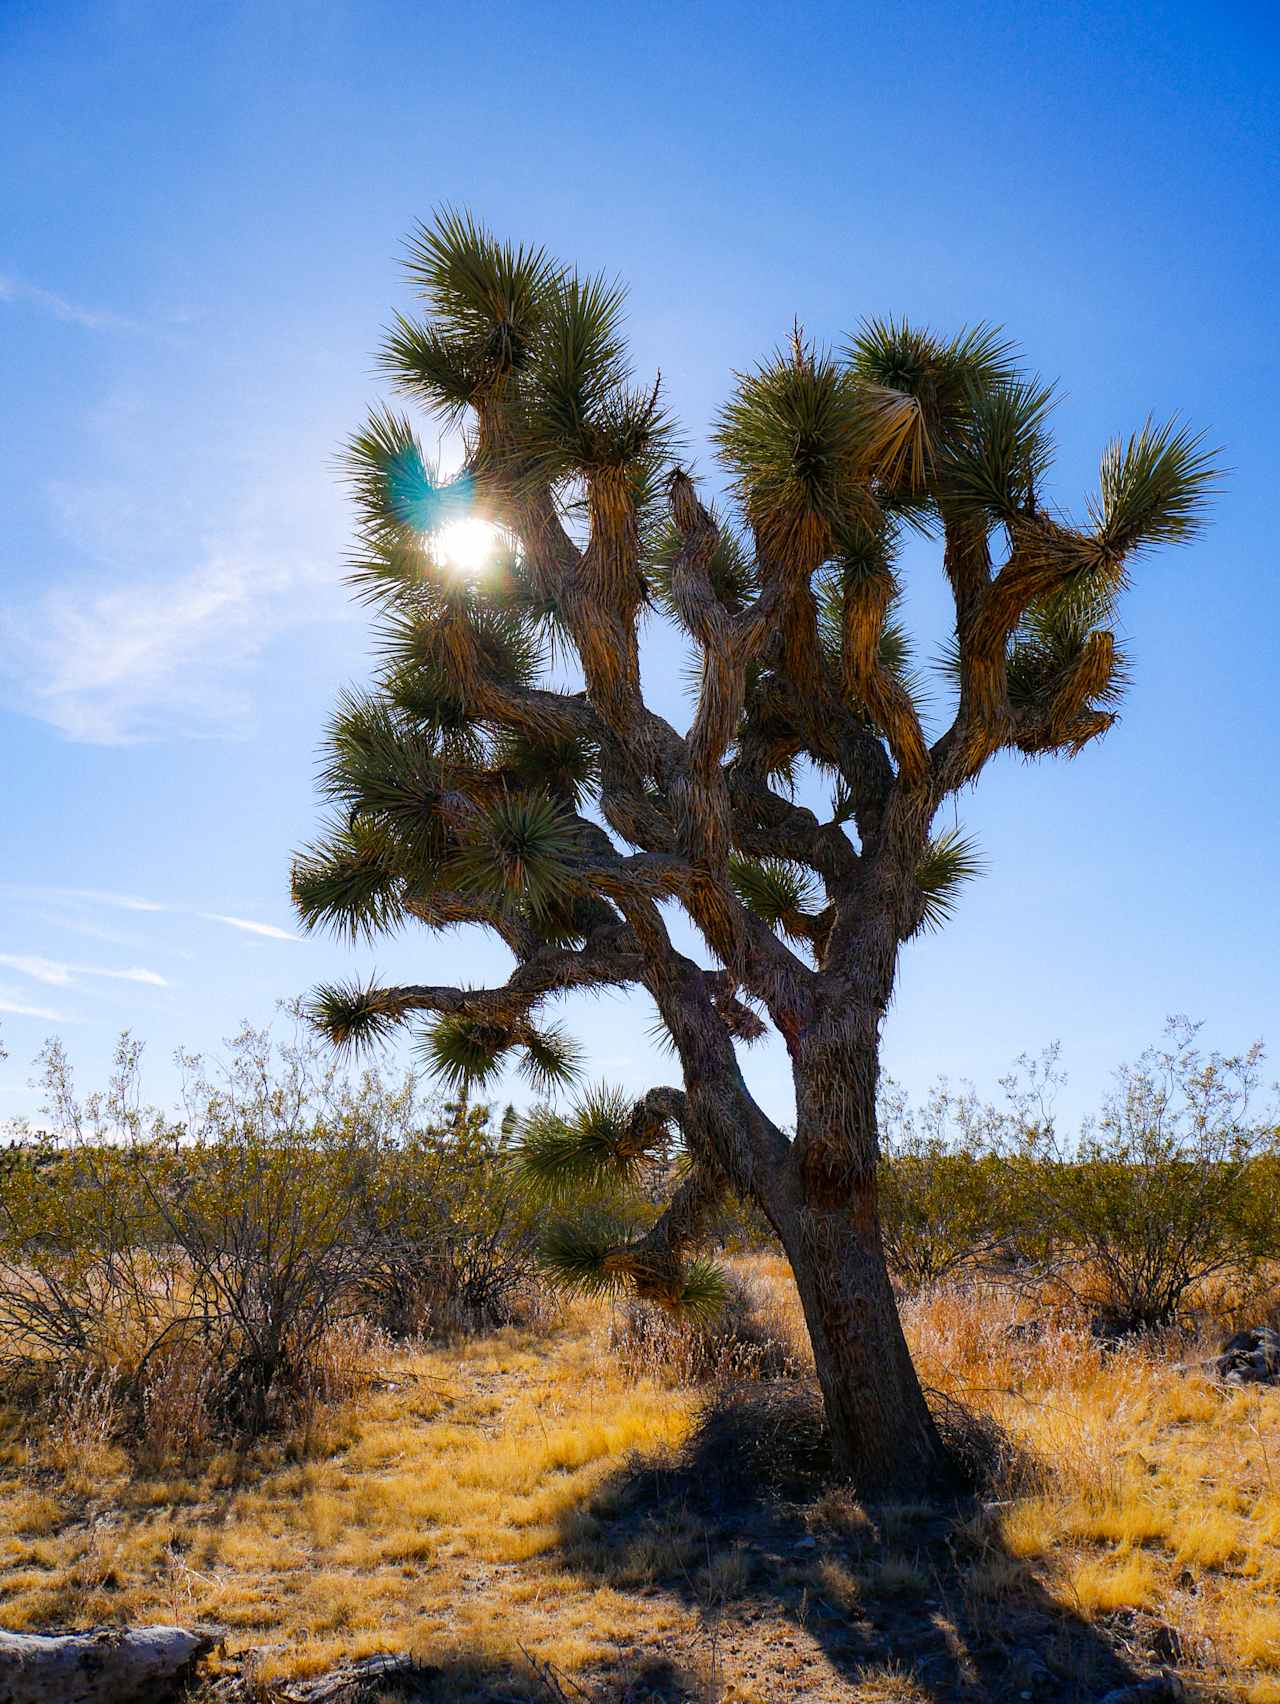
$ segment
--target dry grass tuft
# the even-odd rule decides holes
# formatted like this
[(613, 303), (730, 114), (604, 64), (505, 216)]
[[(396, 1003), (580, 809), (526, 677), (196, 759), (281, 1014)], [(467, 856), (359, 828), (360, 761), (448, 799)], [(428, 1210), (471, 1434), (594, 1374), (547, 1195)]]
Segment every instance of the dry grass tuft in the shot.
[(783, 1380), (801, 1377), (811, 1366), (807, 1343), (775, 1285), (753, 1275), (729, 1274), (724, 1304), (711, 1320), (691, 1323), (652, 1303), (634, 1300), (620, 1306), (610, 1319), (607, 1346), (625, 1371), (638, 1377), (665, 1376), (677, 1385), (738, 1384), (752, 1380)]
[(111, 1440), (111, 1417), (95, 1394), (73, 1390), (46, 1433), (27, 1441), (20, 1416), (10, 1415), (0, 1459), (0, 1528), (13, 1536), (0, 1545), (0, 1619), (15, 1629), (120, 1621), (201, 1620), (227, 1627), (229, 1659), (268, 1645), (255, 1667), (259, 1683), (321, 1670), (343, 1657), (407, 1648), (518, 1660), (520, 1646), (574, 1671), (612, 1655), (623, 1614), (639, 1635), (662, 1639), (678, 1618), (668, 1604), (640, 1605), (560, 1571), (548, 1557), (560, 1545), (560, 1522), (632, 1456), (679, 1446), (691, 1423), (688, 1400), (664, 1386), (625, 1378), (600, 1352), (595, 1315), (582, 1315), (547, 1337), (510, 1329), (451, 1350), (396, 1351), (369, 1339), (332, 1347), (330, 1394), (342, 1394), (347, 1365), (359, 1367), (360, 1396), (331, 1407), (319, 1402), (300, 1430), (240, 1455), (210, 1449), (160, 1470), (143, 1450), (132, 1460)]
[(717, 1391), (700, 1415), (691, 1442), (691, 1450), (706, 1477), (724, 1494), (750, 1495), (764, 1491), (793, 1496), (818, 1495), (832, 1476), (832, 1457), (820, 1399), (815, 1384), (808, 1382), (766, 1382), (728, 1386)]

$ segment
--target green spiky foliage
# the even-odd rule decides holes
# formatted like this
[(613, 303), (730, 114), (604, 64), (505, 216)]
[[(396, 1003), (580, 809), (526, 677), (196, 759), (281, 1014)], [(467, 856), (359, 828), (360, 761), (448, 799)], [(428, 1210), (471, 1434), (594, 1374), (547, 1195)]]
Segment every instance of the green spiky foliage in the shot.
[(928, 842), (916, 868), (916, 882), (920, 896), (919, 928), (936, 931), (941, 929), (954, 913), (962, 887), (982, 873), (984, 862), (972, 839), (953, 829), (945, 831)]
[(544, 1269), (569, 1294), (604, 1297), (632, 1291), (693, 1322), (709, 1321), (722, 1309), (727, 1293), (727, 1278), (722, 1268), (705, 1255), (686, 1259), (675, 1278), (668, 1278), (658, 1266), (648, 1267), (641, 1241), (629, 1241), (626, 1222), (604, 1211), (588, 1209), (552, 1223), (541, 1238), (540, 1252)]
[(1214, 455), (1206, 449), (1203, 437), (1175, 421), (1158, 426), (1149, 419), (1138, 433), (1108, 445), (1101, 462), (1099, 496), (1090, 503), (1090, 515), (1105, 550), (1121, 556), (1166, 543), (1184, 543), (1196, 537), (1203, 528), (1206, 497), (1217, 487), (1219, 473)]
[[(539, 1195), (551, 1200), (635, 1184), (645, 1162), (655, 1152), (655, 1133), (637, 1123), (635, 1105), (618, 1090), (600, 1084), (584, 1096), (567, 1118), (540, 1107), (526, 1120), (512, 1153), (521, 1182)], [(659, 1132), (656, 1146), (666, 1149), (666, 1131)]]
[(312, 993), (310, 1008), (314, 1021), (338, 1048), (356, 1053), (369, 1049), (395, 1032), (401, 1020), (395, 1001), (373, 983), (363, 984), (356, 979), (345, 982), (319, 985)]
[(720, 1314), (727, 1298), (728, 1282), (725, 1270), (709, 1258), (701, 1257), (688, 1261), (683, 1270), (683, 1284), (673, 1306), (680, 1314), (698, 1321), (708, 1321)]
[(627, 1289), (629, 1282), (629, 1273), (610, 1263), (610, 1257), (627, 1239), (628, 1227), (624, 1221), (598, 1210), (584, 1209), (569, 1217), (558, 1219), (548, 1226), (541, 1239), (540, 1252), (544, 1270), (569, 1294), (605, 1296)]
[(796, 556), (813, 569), (829, 552), (831, 545), (868, 513), (865, 486), (859, 475), (864, 452), (865, 404), (848, 368), (805, 342), (797, 327), (790, 345), (753, 373), (741, 374), (736, 392), (723, 411), (714, 436), (719, 450), (736, 477), (737, 495), (757, 537), (780, 557)]
[(518, 1070), (537, 1095), (546, 1095), (558, 1089), (574, 1085), (582, 1075), (586, 1055), (579, 1042), (558, 1024), (540, 1029), (529, 1028), (522, 1033)]
[[(678, 1080), (631, 1100), (597, 1089), (527, 1120), (505, 1162), (567, 1212), (548, 1235), (547, 1267), (571, 1288), (630, 1290), (693, 1313), (714, 1306), (719, 1281), (704, 1254), (717, 1203), (731, 1190), (770, 1221), (797, 1273), (840, 1465), (856, 1478), (915, 1486), (939, 1467), (940, 1447), (899, 1330), (876, 1225), (878, 1039), (904, 946), (945, 925), (982, 862), (946, 807), (995, 760), (1078, 755), (1113, 727), (1128, 679), (1119, 612), (1132, 567), (1150, 550), (1194, 538), (1216, 479), (1214, 459), (1184, 425), (1147, 423), (1103, 452), (1096, 494), (1073, 507), (1054, 486), (1053, 396), (1003, 334), (984, 325), (947, 336), (893, 317), (867, 319), (833, 349), (794, 329), (774, 354), (734, 377), (710, 435), (719, 461), (719, 502), (701, 495), (681, 461), (662, 384), (632, 369), (618, 282), (494, 236), (467, 213), (448, 210), (412, 233), (405, 266), (422, 311), (394, 318), (379, 361), (400, 405), (377, 407), (347, 443), (346, 469), (357, 518), (350, 581), (375, 622), (374, 678), (341, 698), (325, 739), (318, 779), (330, 818), (294, 863), (294, 896), (303, 925), (363, 947), (406, 928), (490, 930), (511, 957), (506, 981), (478, 989), (451, 972), (465, 945), (438, 954), (441, 980), (395, 986), (360, 980), (317, 990), (313, 1015), (340, 1046), (369, 1047), (402, 1030), (453, 1092), (515, 1073), (541, 1098), (571, 1090), (583, 1062), (550, 1013), (562, 996), (639, 988), (652, 1004)], [(573, 1195), (629, 1179), (670, 1153), (668, 1205), (645, 1233), (566, 1211)], [(665, 624), (691, 661), (692, 703), (679, 727), (644, 702), (639, 639), (642, 623)], [(939, 668), (912, 647), (902, 578), (906, 545), (915, 575), (931, 550), (955, 619)], [(795, 1089), (795, 1129), (770, 1120), (745, 1083), (738, 1049), (771, 1033), (784, 1043)], [(453, 567), (449, 528), (462, 521), (490, 526), (491, 560), (472, 574)], [(447, 474), (422, 448), (443, 425), (461, 447), (461, 466)]]
[(485, 1086), (514, 1058), (518, 1070), (539, 1094), (574, 1084), (582, 1070), (582, 1049), (558, 1025), (540, 1030), (525, 1022), (505, 1023), (495, 1019), (475, 1019), (457, 1014), (445, 1014), (426, 1027), (419, 1040), (419, 1052), (433, 1074), (447, 1090), (457, 1093)]
[(489, 809), (478, 813), (467, 825), (465, 840), (452, 855), (448, 869), (459, 892), (486, 900), (501, 909), (521, 908), (536, 920), (549, 912), (573, 890), (571, 859), (576, 839), (573, 818), (546, 796), (503, 794)]
[[(758, 588), (753, 557), (747, 544), (725, 515), (713, 506), (708, 513), (718, 532), (706, 563), (706, 569), (717, 599), (735, 613), (741, 611)], [(648, 570), (651, 589), (659, 605), (670, 618), (678, 621), (679, 615), (673, 594), (672, 573), (680, 559), (684, 543), (683, 536), (670, 517), (666, 515), (647, 543)]]
[(912, 509), (912, 499), (926, 499), (940, 466), (975, 434), (982, 410), (1025, 384), (1013, 344), (994, 328), (983, 325), (967, 329), (948, 341), (904, 321), (873, 317), (865, 320), (844, 351), (863, 400), (862, 430), (866, 456), (877, 477)]
[(805, 866), (776, 858), (752, 859), (736, 856), (730, 860), (729, 873), (735, 893), (748, 910), (771, 928), (796, 941), (809, 939), (820, 886)]

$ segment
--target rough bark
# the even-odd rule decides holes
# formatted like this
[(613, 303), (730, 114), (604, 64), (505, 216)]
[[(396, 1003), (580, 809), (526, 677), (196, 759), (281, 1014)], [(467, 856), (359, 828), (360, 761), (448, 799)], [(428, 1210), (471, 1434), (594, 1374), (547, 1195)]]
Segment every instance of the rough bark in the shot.
[(805, 1314), (838, 1470), (871, 1496), (891, 1495), (906, 1489), (942, 1489), (953, 1477), (912, 1364), (885, 1269), (878, 1223), (865, 1201), (850, 1209), (806, 1210), (800, 1217), (797, 1240), (786, 1247)]
[(198, 1660), (215, 1646), (210, 1634), (164, 1625), (131, 1629), (105, 1628), (63, 1635), (26, 1635), (0, 1631), (0, 1704), (143, 1704), (169, 1696), (187, 1679)]
[(953, 1472), (923, 1395), (904, 1336), (885, 1261), (877, 1201), (878, 1137), (876, 1104), (879, 1064), (876, 1013), (864, 1012), (848, 1019), (830, 1036), (806, 1039), (794, 1050), (798, 1117), (795, 1159), (798, 1176), (797, 1204), (783, 1224), (783, 1239), (804, 1310), (837, 1464), (857, 1485), (873, 1495), (945, 1485)]

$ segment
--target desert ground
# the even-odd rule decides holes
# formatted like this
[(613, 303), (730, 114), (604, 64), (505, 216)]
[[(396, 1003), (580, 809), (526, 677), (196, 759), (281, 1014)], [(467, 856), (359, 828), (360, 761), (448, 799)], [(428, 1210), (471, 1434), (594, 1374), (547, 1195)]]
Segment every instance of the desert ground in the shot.
[(1091, 1700), (1157, 1671), (1178, 1675), (1192, 1698), (1280, 1701), (1280, 1449), (1274, 1388), (1223, 1384), (1200, 1360), (1212, 1345), (1186, 1338), (1109, 1347), (1078, 1322), (989, 1283), (938, 1289), (903, 1310), (921, 1375), (975, 1463), (979, 1488), (953, 1505), (859, 1503), (826, 1472), (797, 1301), (783, 1262), (758, 1253), (734, 1260), (744, 1300), (736, 1328), (694, 1349), (687, 1329), (610, 1302), (531, 1303), (524, 1322), (446, 1346), (396, 1345), (359, 1331), (334, 1338), (333, 1393), (298, 1430), (235, 1452), (210, 1444), (182, 1459), (114, 1442), (110, 1407), (94, 1389), (70, 1390), (50, 1425), (7, 1415), (0, 1465), (0, 1616), (10, 1629), (158, 1622), (211, 1625), (221, 1640), (200, 1684), (210, 1697), (267, 1700), (301, 1696), (307, 1680), (378, 1652), (410, 1657), (409, 1696), (441, 1700), (883, 1701), (1026, 1698)]

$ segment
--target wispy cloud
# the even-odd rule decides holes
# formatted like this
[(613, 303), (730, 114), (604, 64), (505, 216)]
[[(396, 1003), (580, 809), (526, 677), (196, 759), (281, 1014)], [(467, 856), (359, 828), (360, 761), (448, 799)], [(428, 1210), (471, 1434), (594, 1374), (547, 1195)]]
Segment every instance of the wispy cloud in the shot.
[[(141, 913), (163, 913), (176, 909), (170, 904), (140, 897), (101, 890), (22, 883), (0, 882), (0, 897), (23, 902), (35, 899), (72, 905), (90, 905)], [(58, 919), (63, 927), (84, 927), (81, 919)], [(122, 944), (120, 940), (115, 939), (113, 944)], [(123, 944), (134, 944), (127, 939)]]
[(122, 928), (114, 927), (57, 907), (28, 914), (30, 922), (73, 934), (110, 946), (129, 950), (150, 949), (155, 945), (153, 939)]
[(27, 605), (0, 614), (0, 636), (6, 641), (0, 670), (8, 679), (9, 706), (48, 722), (74, 741), (121, 746), (159, 738), (241, 736), (252, 730), (253, 698), (247, 671), (283, 627), (316, 615), (314, 566), (287, 556), (272, 558), (249, 541), (234, 548), (211, 542), (198, 566), (173, 579), (121, 582), (102, 591), (89, 584), (57, 586)]
[[(33, 898), (77, 903), (133, 912), (189, 916), (274, 940), (297, 942), (300, 937), (275, 924), (228, 914), (207, 912), (196, 906), (165, 902), (102, 890), (0, 883), (0, 895), (21, 901)], [(60, 966), (59, 961), (27, 956), (20, 961), (26, 967), (37, 965), (82, 974), (112, 975), (135, 981), (151, 981), (157, 974), (139, 969), (123, 971), (91, 971), (84, 967)], [(20, 960), (15, 956), (0, 954), (0, 963), (18, 969)], [(161, 977), (155, 985), (166, 985)]]
[(48, 560), (20, 563), (8, 596), (0, 604), (0, 705), (49, 724), (74, 741), (118, 746), (162, 739), (243, 737), (253, 732), (255, 700), (265, 681), (279, 690), (279, 670), (267, 677), (262, 659), (281, 635), (327, 622), (358, 620), (342, 585), (341, 551), (346, 529), (343, 498), (329, 466), (333, 443), (314, 423), (300, 425), (295, 412), (264, 402), (245, 421), (242, 395), (228, 396), (209, 373), (210, 415), (194, 425), (175, 401), (175, 388), (189, 381), (189, 361), (159, 357), (88, 406), (80, 423), (85, 445), (68, 461), (51, 462), (43, 490), (50, 526)]
[(0, 990), (0, 1014), (35, 1018), (50, 1022), (63, 1023), (72, 1021), (66, 1014), (50, 1008), (29, 1004), (18, 998), (11, 998), (5, 990)]
[(138, 897), (93, 889), (59, 888), (37, 888), (18, 891), (35, 891), (57, 899), (86, 901), (128, 911), (158, 913), (173, 910), (171, 906), (164, 903)]
[(71, 964), (35, 955), (0, 954), (0, 964), (32, 979), (52, 986), (73, 987), (79, 978), (100, 978), (164, 988), (169, 986), (167, 980), (157, 972), (141, 967), (132, 967), (120, 969)]
[(274, 925), (240, 918), (231, 915), (211, 913), (198, 913), (205, 920), (221, 923), (242, 931), (273, 939), (288, 941), (295, 941), (300, 938)]
[(138, 331), (141, 327), (138, 321), (111, 311), (88, 307), (10, 273), (0, 273), (0, 302), (11, 304), (27, 304), (47, 313), (59, 320), (93, 330)]

